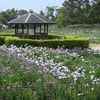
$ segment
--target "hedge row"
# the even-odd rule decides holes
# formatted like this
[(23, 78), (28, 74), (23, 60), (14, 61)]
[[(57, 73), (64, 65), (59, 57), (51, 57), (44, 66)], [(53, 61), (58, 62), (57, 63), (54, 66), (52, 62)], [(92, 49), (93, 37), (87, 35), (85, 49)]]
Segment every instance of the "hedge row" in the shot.
[(0, 45), (6, 44), (5, 43), (5, 37), (4, 36), (0, 36)]
[[(48, 37), (48, 39), (60, 39), (65, 37), (61, 35), (49, 34)], [(0, 34), (0, 36), (16, 36), (13, 34)], [(34, 35), (33, 34), (29, 34), (28, 37), (28, 39), (34, 39)], [(39, 37), (39, 35), (36, 36)]]
[(84, 38), (85, 39), (81, 38), (83, 39), (78, 39), (74, 40), (70, 39), (69, 40), (61, 39), (57, 40), (59, 39), (51, 40), (37, 40), (25, 39), (11, 38), (7, 37), (5, 40), (5, 44), (8, 46), (12, 44), (16, 45), (17, 46), (23, 46), (27, 44), (27, 45), (36, 46), (42, 47), (57, 48), (59, 46), (60, 47), (65, 46), (65, 48), (71, 48), (76, 47), (87, 48), (89, 45), (89, 40)]
[[(53, 39), (43, 40), (27, 39), (21, 39), (17, 37), (11, 36), (0, 36), (0, 45), (7, 44), (5, 45), (9, 46), (13, 44), (17, 46), (23, 46), (27, 44), (27, 45), (36, 46), (42, 47), (57, 48), (59, 46), (60, 47), (64, 46), (66, 48), (71, 48), (75, 47), (88, 48), (89, 44), (89, 39), (85, 38), (83, 38), (79, 37), (74, 39), (75, 38), (69, 38), (69, 40), (67, 36), (66, 39), (58, 39), (61, 38), (61, 36), (57, 35), (59, 36), (54, 36), (59, 38), (57, 39)], [(51, 36), (53, 36), (52, 34)]]

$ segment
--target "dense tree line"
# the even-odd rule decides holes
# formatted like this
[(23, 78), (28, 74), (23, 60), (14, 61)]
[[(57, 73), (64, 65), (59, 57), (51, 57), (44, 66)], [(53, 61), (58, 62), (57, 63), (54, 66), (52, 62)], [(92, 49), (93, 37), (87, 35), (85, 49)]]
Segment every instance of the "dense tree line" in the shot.
[(63, 4), (62, 3), (62, 7), (58, 9), (57, 13), (57, 17), (56, 21), (58, 26), (61, 27), (68, 26), (66, 25), (73, 24), (95, 24), (100, 23), (100, 0), (65, 0)]
[[(42, 11), (41, 9), (40, 13), (41, 15), (46, 17), (52, 20), (56, 21), (58, 27), (66, 27), (67, 25), (74, 24), (96, 24), (100, 23), (100, 0), (64, 0), (64, 3), (63, 1), (62, 7), (58, 8), (57, 6), (47, 6), (45, 11)], [(7, 25), (7, 22), (11, 20), (29, 12), (33, 12), (33, 10), (28, 11), (26, 10), (16, 10), (13, 8), (14, 9), (9, 9), (5, 11), (1, 11), (0, 14), (0, 26), (4, 25), (3, 24)]]
[(58, 27), (66, 27), (67, 25), (74, 24), (97, 24), (99, 23), (100, 25), (100, 0), (64, 0), (63, 5), (62, 3), (62, 7), (59, 8), (54, 6), (50, 7), (47, 7), (46, 10), (48, 12), (44, 13), (42, 12), (44, 11), (41, 11), (41, 15), (47, 16), (46, 17), (56, 21)]
[(7, 22), (16, 18), (20, 16), (28, 13), (28, 12), (32, 12), (34, 11), (30, 9), (29, 11), (25, 10), (17, 10), (13, 8), (11, 9), (9, 9), (5, 11), (1, 11), (0, 14), (0, 29), (3, 25), (7, 25)]

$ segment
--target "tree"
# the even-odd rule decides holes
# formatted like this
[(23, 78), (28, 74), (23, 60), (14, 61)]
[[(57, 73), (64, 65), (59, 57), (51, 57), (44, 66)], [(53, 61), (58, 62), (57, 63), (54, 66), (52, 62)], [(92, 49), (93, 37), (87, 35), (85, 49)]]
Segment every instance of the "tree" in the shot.
[(16, 18), (17, 16), (18, 10), (16, 10), (13, 8), (11, 9), (9, 9), (4, 12), (7, 14), (8, 18), (7, 20), (11, 20)]
[(76, 16), (75, 12), (77, 11), (76, 7), (75, 0), (65, 0), (63, 4), (64, 8), (65, 7), (67, 11), (66, 15), (67, 15), (71, 24), (76, 23), (73, 21), (76, 21)]
[(45, 14), (41, 9), (40, 11), (40, 15), (45, 16)]
[(56, 21), (57, 25), (59, 28), (67, 26), (68, 23), (69, 25), (69, 19), (67, 15), (66, 16), (67, 12), (67, 11), (65, 7), (60, 7), (57, 11), (57, 16)]
[(2, 24), (3, 24), (7, 25), (7, 21), (9, 21), (9, 17), (7, 13), (3, 11), (1, 13), (2, 18), (3, 16)]
[(94, 0), (96, 1), (92, 3), (94, 4), (91, 6), (90, 16), (89, 16), (91, 20), (91, 23), (100, 23), (100, 1), (98, 0)]
[(2, 27), (4, 18), (2, 16), (0, 12), (0, 30), (1, 28)]
[(33, 13), (35, 12), (31, 9), (30, 8), (29, 13)]
[[(2, 23), (3, 24), (7, 25), (7, 22), (17, 17), (17, 9), (16, 11), (13, 7), (13, 9), (9, 9), (5, 11), (1, 11), (0, 16), (2, 17), (0, 18)], [(2, 19), (1, 20), (1, 18), (2, 18)]]
[(28, 13), (28, 11), (23, 9), (18, 11), (18, 15), (22, 16), (23, 15)]
[(47, 6), (46, 8), (46, 12), (45, 15), (48, 19), (55, 20), (56, 19), (56, 15), (55, 17), (57, 8), (56, 6), (49, 7), (51, 6)]
[(87, 22), (85, 20), (87, 19), (90, 6), (90, 4), (89, 0), (65, 0), (63, 4), (64, 8), (65, 6), (68, 11), (67, 13), (69, 14), (67, 14), (70, 19), (71, 24), (78, 23), (82, 23)]

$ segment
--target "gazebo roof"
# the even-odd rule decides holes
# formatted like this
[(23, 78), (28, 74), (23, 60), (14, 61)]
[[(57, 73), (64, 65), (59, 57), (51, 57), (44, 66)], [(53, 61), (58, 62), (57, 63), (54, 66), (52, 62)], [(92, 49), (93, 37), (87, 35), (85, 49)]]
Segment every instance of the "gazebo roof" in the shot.
[(40, 15), (33, 13), (30, 13), (26, 14), (15, 19), (8, 22), (8, 24), (55, 24), (55, 22), (44, 17)]

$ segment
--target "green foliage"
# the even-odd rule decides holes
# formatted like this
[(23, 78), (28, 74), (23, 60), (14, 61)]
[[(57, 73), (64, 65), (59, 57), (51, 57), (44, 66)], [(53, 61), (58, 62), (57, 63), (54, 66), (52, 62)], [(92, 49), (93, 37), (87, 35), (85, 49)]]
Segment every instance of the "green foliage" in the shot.
[[(1, 88), (0, 89), (0, 99), (3, 100), (54, 100), (93, 100), (100, 100), (100, 70), (99, 72), (100, 66), (100, 55), (99, 51), (95, 51), (88, 49), (73, 48), (72, 50), (65, 49), (61, 48), (54, 49), (48, 48), (36, 47), (34, 48), (30, 46), (26, 46), (25, 48), (19, 47), (19, 48), (14, 45), (8, 47), (4, 46), (0, 47), (0, 71), (1, 69), (0, 78), (0, 84)], [(45, 68), (49, 70), (44, 70)]]
[[(16, 18), (19, 16), (23, 15), (29, 12), (26, 10), (22, 9), (23, 10), (17, 10), (14, 8), (10, 9), (5, 10), (7, 11), (1, 11), (0, 14), (0, 25), (1, 23), (7, 25), (7, 22)], [(32, 11), (33, 10), (29, 11), (30, 12), (34, 12)]]
[(5, 40), (5, 44), (8, 46), (12, 44), (19, 46), (24, 46), (25, 44), (33, 46), (43, 47), (56, 48), (59, 46), (60, 47), (64, 46), (66, 48), (71, 48), (75, 47), (88, 48), (89, 44), (89, 39), (85, 38), (79, 38), (73, 39), (75, 38), (65, 39), (59, 39), (45, 40), (38, 40), (24, 39), (20, 39), (16, 37), (7, 37)]
[(42, 47), (57, 48), (58, 46), (60, 47), (64, 46), (65, 48), (69, 48), (78, 47), (87, 48), (89, 45), (89, 39), (87, 38), (83, 38), (78, 35), (72, 35), (74, 36), (70, 35), (56, 35), (52, 34), (48, 35), (48, 38), (50, 39), (46, 40), (37, 40), (33, 38), (35, 37), (31, 34), (27, 37), (30, 39), (21, 39), (17, 37), (14, 36), (16, 35), (6, 34), (1, 34), (0, 39), (1, 37), (0, 41), (1, 41), (0, 43), (1, 45), (5, 43), (8, 47), (9, 45), (13, 44), (19, 46), (24, 46), (26, 44), (28, 45), (41, 47), (42, 45)]
[(5, 37), (4, 36), (0, 36), (0, 45), (6, 44), (5, 43)]
[(64, 39), (77, 39), (82, 38), (78, 35), (66, 35), (65, 34)]
[(4, 34), (0, 34), (0, 36), (14, 36), (16, 35), (12, 34), (2, 33)]
[(18, 13), (18, 15), (22, 15), (21, 16), (28, 13), (28, 11), (23, 9), (24, 10), (19, 10)]
[(49, 36), (48, 34), (48, 39), (62, 39), (64, 37), (61, 35), (50, 34)]
[(85, 23), (87, 19), (87, 13), (89, 13), (89, 9), (90, 5), (89, 4), (89, 0), (83, 1), (85, 0), (65, 0), (63, 4), (63, 7), (62, 7), (58, 9), (58, 13), (57, 20), (56, 19), (58, 26), (61, 26), (62, 28), (62, 24), (64, 28), (66, 26), (69, 24), (81, 23)]
[(90, 21), (94, 23), (100, 23), (100, 1), (98, 0), (96, 1), (98, 2), (95, 2), (91, 8), (89, 17), (90, 17), (91, 20)]
[[(64, 37), (61, 35), (49, 34), (48, 37), (48, 39), (62, 39)], [(35, 39), (35, 38), (33, 34), (29, 34), (28, 37), (28, 39)], [(39, 39), (40, 35), (35, 36)]]
[(68, 28), (100, 28), (100, 25), (98, 24), (73, 24), (75, 25), (70, 25), (66, 27)]
[(8, 25), (7, 24), (7, 22), (17, 17), (17, 9), (16, 11), (13, 7), (12, 9), (9, 9), (5, 11), (0, 12), (1, 16), (3, 17), (2, 24)]
[(57, 11), (57, 17), (56, 22), (58, 27), (65, 27), (70, 24), (70, 25), (73, 24), (89, 24), (93, 23), (92, 24), (96, 23), (96, 24), (100, 23), (100, 9), (99, 11), (100, 7), (100, 2), (99, 0), (95, 0), (95, 3), (94, 1), (93, 3), (94, 0), (90, 1), (92, 0), (65, 0), (62, 7), (60, 7)]
[(67, 9), (64, 7), (60, 7), (57, 11), (58, 14), (57, 15), (56, 23), (59, 28), (65, 27), (69, 24), (69, 20), (67, 14), (66, 16), (67, 12)]
[[(7, 45), (11, 44), (9, 45), (13, 44), (17, 44), (15, 43), (20, 39), (17, 37), (11, 37), (9, 36), (5, 38), (5, 44)], [(15, 41), (14, 42), (14, 40), (15, 40)]]
[[(49, 7), (51, 6), (46, 6), (46, 12), (45, 17), (52, 20), (55, 20), (56, 16), (55, 17), (55, 12), (57, 9), (57, 7), (55, 6)], [(43, 15), (43, 11), (41, 14)]]
[(19, 38), (17, 37), (13, 37), (16, 35), (8, 34), (0, 34), (0, 45), (6, 44), (5, 43), (7, 38), (8, 39), (12, 39), (10, 38), (17, 39)]
[[(41, 10), (40, 13), (41, 15), (53, 20), (55, 20), (58, 27), (66, 27), (67, 25), (76, 24), (92, 24), (90, 23), (95, 24), (93, 23), (97, 24), (100, 23), (100, 9), (99, 11), (100, 7), (100, 0), (64, 0), (63, 5), (62, 3), (62, 7), (58, 8), (57, 6), (50, 6), (52, 7), (48, 6), (46, 8), (46, 12), (45, 12)], [(34, 11), (30, 9), (30, 11), (24, 10), (25, 9), (19, 10), (17, 10), (13, 8), (11, 9), (9, 9), (5, 11), (1, 11), (0, 14), (0, 28), (1, 28), (3, 24), (7, 25), (7, 22), (13, 19), (19, 17), (17, 16), (25, 14), (29, 12), (34, 12)], [(8, 26), (11, 27), (13, 26)]]

